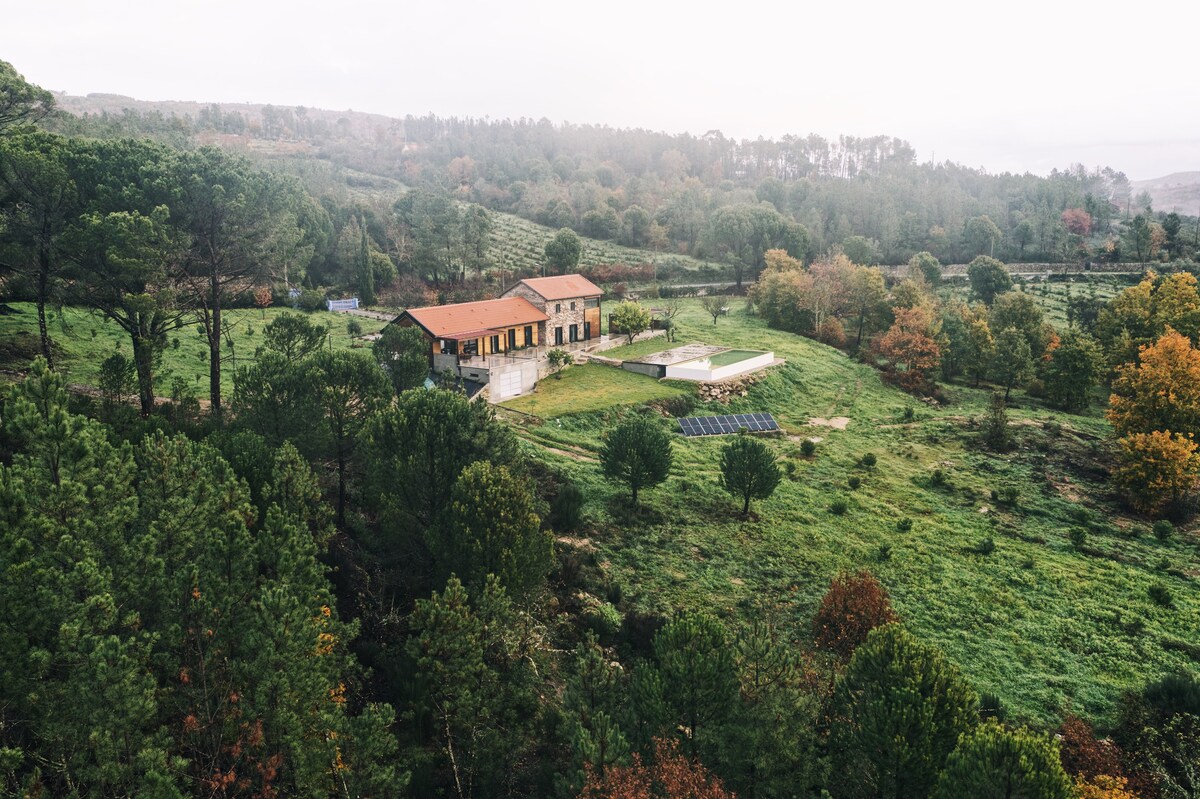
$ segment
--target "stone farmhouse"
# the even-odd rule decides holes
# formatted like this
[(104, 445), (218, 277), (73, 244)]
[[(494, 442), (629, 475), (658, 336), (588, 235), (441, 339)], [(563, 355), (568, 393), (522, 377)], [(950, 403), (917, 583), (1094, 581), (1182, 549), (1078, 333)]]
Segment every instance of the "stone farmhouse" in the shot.
[(550, 349), (590, 350), (603, 348), (608, 342), (601, 334), (601, 289), (579, 274), (522, 280), (508, 289), (498, 299), (407, 309), (391, 323), (420, 328), (430, 343), (430, 369), (437, 374), (449, 373), (476, 387), (486, 385), (489, 401), (496, 402), (530, 392), (547, 370), (546, 354)]

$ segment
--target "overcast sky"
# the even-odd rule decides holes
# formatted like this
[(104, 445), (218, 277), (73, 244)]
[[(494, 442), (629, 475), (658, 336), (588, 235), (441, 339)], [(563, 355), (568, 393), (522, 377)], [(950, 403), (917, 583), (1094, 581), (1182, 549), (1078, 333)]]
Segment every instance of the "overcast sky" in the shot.
[(267, 0), (36, 0), (7, 3), (0, 15), (0, 55), (37, 85), (74, 94), (106, 91), (148, 100), (248, 101), (383, 113), (536, 118), (701, 134), (713, 128), (742, 139), (807, 133), (899, 136), (913, 143), (921, 160), (949, 160), (993, 170), (1046, 172), (1076, 162), (1114, 166), (1136, 180), (1200, 168), (1200, 65), (1196, 58), (1200, 2), (1122, 3), (1046, 0), (993, 3), (870, 0), (690, 2), (621, 0), (593, 3), (529, 0), (447, 2)]

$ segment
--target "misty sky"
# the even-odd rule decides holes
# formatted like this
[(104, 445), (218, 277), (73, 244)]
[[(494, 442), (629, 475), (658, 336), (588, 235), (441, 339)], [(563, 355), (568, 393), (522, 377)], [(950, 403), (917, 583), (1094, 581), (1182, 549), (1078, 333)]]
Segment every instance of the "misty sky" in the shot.
[(473, 2), (401, 2), (277, 0), (38, 0), (9, 4), (0, 14), (0, 56), (37, 85), (74, 94), (109, 92), (150, 100), (249, 101), (384, 113), (536, 118), (701, 134), (713, 128), (743, 139), (798, 134), (896, 135), (913, 142), (920, 160), (948, 159), (993, 170), (1046, 172), (1076, 162), (1113, 166), (1137, 180), (1200, 167), (1200, 68), (1195, 59), (1200, 3), (1010, 2), (738, 2)]

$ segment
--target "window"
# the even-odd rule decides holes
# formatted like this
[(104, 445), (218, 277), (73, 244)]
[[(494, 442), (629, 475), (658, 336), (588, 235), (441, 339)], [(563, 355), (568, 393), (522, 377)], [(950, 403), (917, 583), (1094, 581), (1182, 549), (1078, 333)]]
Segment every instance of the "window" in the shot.
[(530, 346), (534, 345), (534, 341), (533, 326), (524, 326), (524, 346)]
[(496, 353), (500, 351), (500, 338), (497, 334), (490, 337), (490, 350), (492, 353)]
[(598, 298), (594, 298), (592, 299), (585, 299), (584, 304), (584, 308), (598, 308), (600, 302)]
[(555, 313), (561, 313), (561, 303), (556, 303), (555, 306)]
[(570, 302), (569, 307), (571, 311), (575, 311), (576, 309), (576, 303), (577, 302), (574, 301)]

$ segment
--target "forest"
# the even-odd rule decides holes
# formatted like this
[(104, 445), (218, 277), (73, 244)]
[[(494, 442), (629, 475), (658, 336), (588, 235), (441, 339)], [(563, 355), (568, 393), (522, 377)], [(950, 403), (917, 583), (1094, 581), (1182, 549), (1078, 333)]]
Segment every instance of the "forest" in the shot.
[[(146, 110), (73, 116), (0, 61), (0, 357), (0, 784), (4, 795), (83, 797), (777, 797), (1183, 799), (1200, 796), (1200, 633), (1195, 512), (1200, 463), (1200, 299), (1195, 218), (1156, 211), (1111, 168), (1016, 176), (915, 161), (913, 147), (892, 138), (753, 142), (535, 122), (405, 118), (380, 134), (362, 120), (265, 107), (250, 115), (205, 105), (193, 118)], [(426, 388), (428, 344), (401, 328), (320, 313), (328, 297), (357, 296), (365, 307), (390, 310), (488, 297), (527, 270), (494, 246), (508, 215), (545, 226), (539, 260), (546, 273), (585, 272), (604, 286), (613, 312), (650, 324), (650, 304), (672, 334), (776, 351), (787, 360), (726, 403), (597, 364), (564, 365), (524, 406), (472, 402), (450, 382)], [(784, 433), (693, 442), (673, 434), (678, 416), (772, 411)], [(1024, 285), (1005, 266), (1018, 261), (1132, 264), (1133, 278)], [(315, 156), (244, 153), (217, 136), (312, 145)], [(597, 407), (581, 407), (577, 391), (601, 369), (621, 377)], [(641, 262), (586, 263), (583, 252), (603, 241), (637, 250)], [(717, 290), (693, 297), (700, 263)], [(95, 386), (68, 381), (89, 358)], [(943, 276), (948, 263), (968, 264), (964, 283)], [(630, 340), (626, 357), (669, 346)]]

